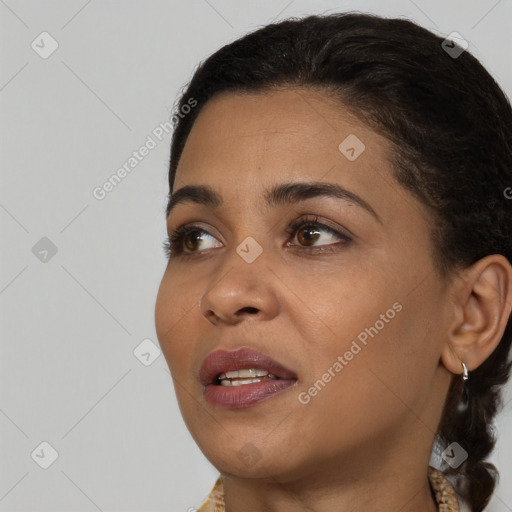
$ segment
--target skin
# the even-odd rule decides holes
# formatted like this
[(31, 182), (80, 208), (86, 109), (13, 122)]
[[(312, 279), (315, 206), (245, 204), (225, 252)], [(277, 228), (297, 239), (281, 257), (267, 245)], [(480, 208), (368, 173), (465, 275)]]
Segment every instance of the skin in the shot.
[[(201, 450), (223, 476), (227, 512), (252, 511), (433, 511), (437, 510), (428, 485), (427, 468), (434, 438), (452, 377), (462, 372), (461, 360), (472, 370), (487, 358), (501, 338), (510, 310), (511, 267), (503, 256), (492, 255), (446, 280), (434, 268), (429, 235), (430, 213), (393, 179), (390, 144), (321, 90), (298, 88), (251, 94), (224, 94), (213, 99), (203, 108), (187, 140), (176, 174), (175, 191), (186, 185), (208, 185), (223, 197), (223, 205), (213, 208), (189, 202), (179, 204), (168, 217), (169, 232), (186, 223), (198, 223), (209, 235), (190, 252), (170, 257), (158, 294), (155, 314), (157, 334), (173, 378), (180, 408), (187, 426)], [(212, 350), (244, 347), (256, 348), (294, 371), (299, 378), (294, 386), (250, 408), (229, 410), (206, 403), (198, 374), (202, 361)], [(299, 203), (266, 206), (264, 191), (283, 182), (333, 182), (355, 193), (373, 207), (380, 221), (355, 203), (329, 197), (315, 197)], [(395, 302), (403, 307), (322, 390), (305, 405), (298, 400), (350, 347), (357, 335), (377, 322)], [(289, 235), (285, 232), (291, 222), (308, 214), (352, 234), (349, 244), (322, 230), (313, 248), (304, 244), (304, 230)], [(355, 161), (349, 161), (337, 147), (351, 133), (365, 143), (365, 149)], [(235, 250), (248, 235), (254, 238), (264, 250), (254, 262), (248, 264)], [(241, 456), (249, 443), (256, 456), (253, 464)]]

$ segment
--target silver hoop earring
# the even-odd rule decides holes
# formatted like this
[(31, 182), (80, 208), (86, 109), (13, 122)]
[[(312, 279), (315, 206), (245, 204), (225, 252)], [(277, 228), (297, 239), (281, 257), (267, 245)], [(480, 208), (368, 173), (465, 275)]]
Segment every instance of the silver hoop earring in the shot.
[(463, 369), (462, 378), (462, 391), (460, 399), (457, 405), (457, 411), (460, 413), (465, 413), (469, 406), (469, 392), (468, 388), (469, 372), (467, 367), (464, 362), (461, 363)]
[(469, 372), (464, 362), (461, 362), (463, 369), (463, 373), (462, 377), (464, 382), (468, 380), (469, 378)]

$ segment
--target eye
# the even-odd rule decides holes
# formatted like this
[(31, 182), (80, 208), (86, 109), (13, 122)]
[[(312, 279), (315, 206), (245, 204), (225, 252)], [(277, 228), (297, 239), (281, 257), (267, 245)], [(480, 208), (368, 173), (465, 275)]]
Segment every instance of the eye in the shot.
[(189, 254), (201, 252), (204, 250), (222, 246), (212, 235), (199, 226), (189, 225), (184, 225), (171, 232), (163, 244), (164, 252), (167, 258), (181, 254)]
[[(288, 235), (293, 236), (293, 242), (287, 242), (287, 245), (322, 250), (322, 246), (329, 246), (346, 245), (352, 241), (349, 237), (343, 234), (336, 229), (318, 221), (318, 217), (314, 216), (311, 218), (303, 218), (296, 221), (291, 224), (286, 231)], [(171, 232), (163, 244), (164, 253), (168, 259), (174, 256), (183, 255), (191, 255), (199, 253), (212, 248), (221, 247), (222, 245), (215, 237), (199, 226), (193, 225), (184, 225)]]
[(318, 216), (308, 219), (300, 219), (291, 224), (287, 231), (290, 236), (294, 236), (298, 243), (293, 243), (289, 245), (295, 245), (314, 248), (324, 246), (329, 246), (337, 244), (348, 244), (351, 240), (350, 238), (332, 227), (318, 221)]

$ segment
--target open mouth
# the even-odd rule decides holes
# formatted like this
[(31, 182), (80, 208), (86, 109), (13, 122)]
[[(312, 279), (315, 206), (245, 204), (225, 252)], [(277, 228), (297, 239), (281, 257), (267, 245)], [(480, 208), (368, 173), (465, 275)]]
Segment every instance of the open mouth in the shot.
[(296, 374), (265, 354), (247, 347), (243, 347), (233, 351), (217, 350), (209, 354), (204, 360), (199, 373), (199, 378), (203, 386), (203, 396), (211, 404), (217, 407), (228, 409), (238, 409), (250, 407), (264, 400), (277, 395), (297, 382)]

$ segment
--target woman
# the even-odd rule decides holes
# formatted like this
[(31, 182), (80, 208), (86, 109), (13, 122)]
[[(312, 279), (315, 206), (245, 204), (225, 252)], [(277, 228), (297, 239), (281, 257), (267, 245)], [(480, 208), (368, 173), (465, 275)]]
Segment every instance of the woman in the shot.
[(158, 294), (155, 315), (159, 340), (174, 380), (180, 411), (198, 446), (221, 474), (202, 510), (251, 511), (428, 511), (483, 510), (495, 488), (496, 468), (484, 461), (494, 446), (490, 428), (510, 366), (512, 282), (512, 185), (511, 108), (504, 94), (478, 61), (461, 47), (405, 20), (358, 14), (338, 14), (285, 21), (267, 26), (217, 51), (198, 68), (180, 100), (171, 150), (167, 215), (169, 261)]

